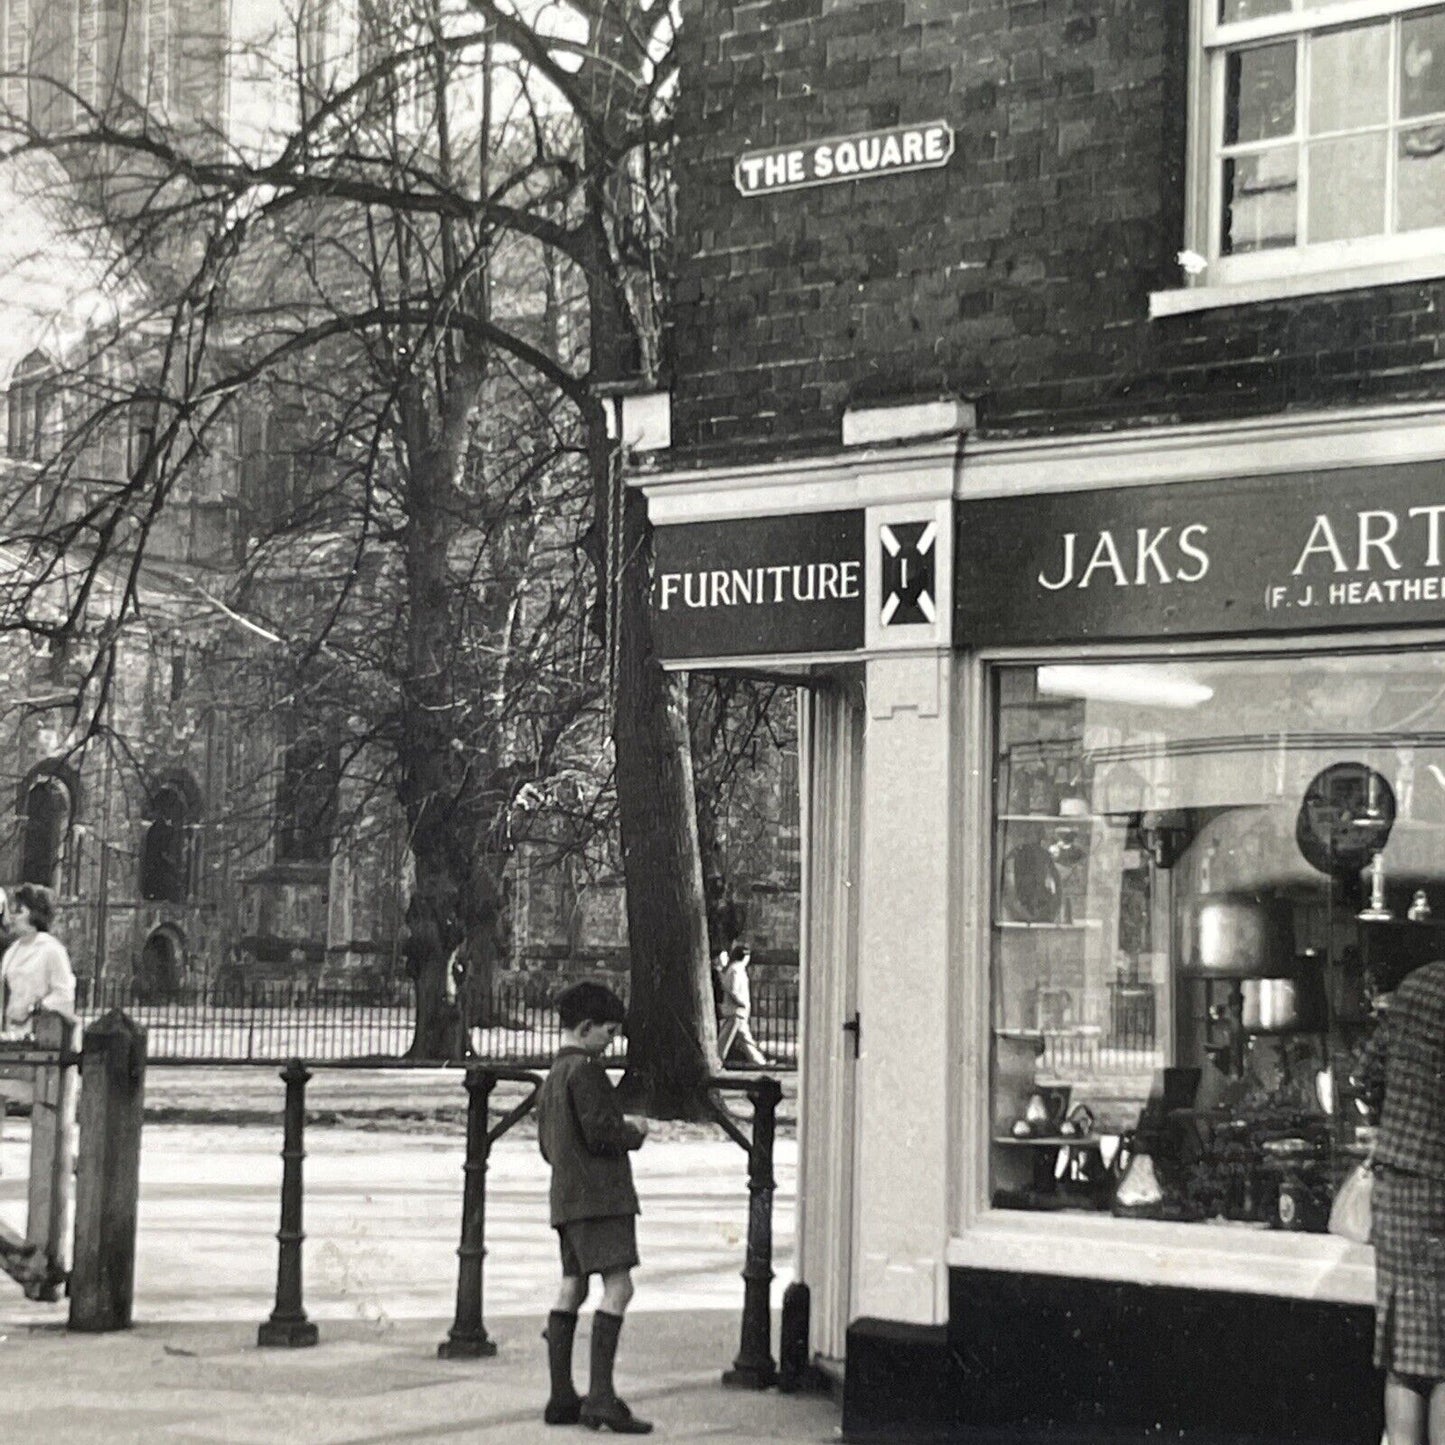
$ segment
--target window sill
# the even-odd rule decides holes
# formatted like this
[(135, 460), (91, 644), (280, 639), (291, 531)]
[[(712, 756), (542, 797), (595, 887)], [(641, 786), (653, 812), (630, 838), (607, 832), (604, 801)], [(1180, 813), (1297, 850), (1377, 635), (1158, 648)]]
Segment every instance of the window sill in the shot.
[(1374, 1250), (1331, 1235), (1292, 1233), (1247, 1225), (1220, 1223), (1183, 1224), (1115, 1218), (1098, 1214), (1043, 1214), (1024, 1211), (986, 1210), (966, 1232), (949, 1240), (946, 1259), (950, 1266), (1096, 1279), (1362, 1305), (1374, 1303)]
[(1311, 274), (1282, 275), (1217, 285), (1200, 285), (1149, 293), (1150, 319), (1240, 305), (1435, 279), (1445, 276), (1445, 252), (1434, 254), (1338, 268)]

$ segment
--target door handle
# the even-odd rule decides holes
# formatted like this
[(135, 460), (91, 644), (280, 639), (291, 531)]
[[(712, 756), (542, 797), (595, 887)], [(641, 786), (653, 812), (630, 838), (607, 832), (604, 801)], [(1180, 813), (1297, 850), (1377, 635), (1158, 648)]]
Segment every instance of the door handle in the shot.
[(843, 1031), (852, 1035), (853, 1053), (855, 1060), (859, 1057), (861, 1044), (861, 1016), (856, 1010), (852, 1017), (840, 1025)]

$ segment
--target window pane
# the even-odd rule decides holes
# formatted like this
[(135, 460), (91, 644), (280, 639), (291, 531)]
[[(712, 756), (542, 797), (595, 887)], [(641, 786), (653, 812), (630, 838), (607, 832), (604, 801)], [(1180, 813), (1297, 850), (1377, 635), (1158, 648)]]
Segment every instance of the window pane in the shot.
[(1405, 132), (1399, 137), (1397, 175), (1396, 226), (1400, 232), (1445, 225), (1445, 126), (1438, 125)]
[(1312, 243), (1381, 234), (1384, 230), (1387, 139), (1384, 133), (1317, 142), (1309, 148), (1310, 173), (1307, 238)]
[(1318, 35), (1311, 42), (1309, 52), (1309, 131), (1311, 135), (1387, 122), (1388, 116), (1390, 30), (1387, 23)]
[(1411, 970), (1445, 951), (1445, 653), (1423, 655), (1222, 659), (1005, 668), (995, 672), (993, 882), (989, 932), (993, 1075), (990, 1123), (991, 1197), (995, 1207), (1114, 1212), (1205, 1224), (1219, 1220), (1323, 1233), (1337, 1180), (1367, 1146), (1351, 1078), (1375, 1027), (1376, 1005)]
[(1292, 147), (1226, 160), (1224, 170), (1224, 200), (1222, 254), (1240, 254), (1295, 244), (1297, 231), (1296, 207), (1298, 186), (1296, 152)]
[(1231, 23), (1256, 19), (1267, 16), (1290, 12), (1292, 0), (1221, 0), (1219, 14), (1220, 23)]
[(1412, 117), (1445, 112), (1445, 10), (1403, 20), (1401, 28), (1400, 77), (1400, 112), (1402, 117)]
[(1295, 125), (1296, 49), (1293, 42), (1229, 52), (1226, 58), (1226, 110), (1224, 136), (1226, 145), (1256, 142), (1292, 134)]

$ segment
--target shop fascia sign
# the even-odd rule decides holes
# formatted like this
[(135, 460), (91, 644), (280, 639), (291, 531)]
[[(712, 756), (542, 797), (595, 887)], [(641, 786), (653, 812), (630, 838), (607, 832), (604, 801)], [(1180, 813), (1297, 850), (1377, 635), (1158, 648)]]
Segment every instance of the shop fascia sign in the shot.
[(1435, 462), (1146, 487), (1049, 493), (962, 503), (956, 511), (955, 636), (963, 643), (990, 645), (1355, 628), (1445, 622), (1445, 463)]
[(943, 167), (954, 154), (954, 133), (948, 122), (939, 120), (831, 137), (799, 145), (768, 148), (742, 153), (735, 162), (734, 177), (738, 189), (743, 196), (757, 196), (821, 185)]
[(654, 562), (651, 602), (654, 637), (660, 657), (669, 660), (793, 654), (826, 654), (858, 650), (864, 642), (864, 513), (860, 510), (839, 511), (659, 526), (654, 533)]
[(814, 658), (896, 648), (948, 645), (947, 625), (951, 617), (944, 595), (951, 561), (951, 504), (897, 504), (859, 509), (660, 525), (654, 529), (654, 562), (650, 601), (654, 638), (660, 659), (669, 662), (809, 655)]

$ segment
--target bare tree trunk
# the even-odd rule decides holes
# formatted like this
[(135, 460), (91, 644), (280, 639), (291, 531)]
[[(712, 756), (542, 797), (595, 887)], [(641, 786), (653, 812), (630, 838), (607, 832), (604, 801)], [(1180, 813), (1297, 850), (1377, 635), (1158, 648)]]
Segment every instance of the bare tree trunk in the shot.
[[(662, 1118), (704, 1118), (705, 1082), (717, 1068), (716, 1027), (709, 974), (707, 929), (694, 803), (685, 678), (665, 672), (655, 656), (648, 609), (650, 539), (644, 498), (630, 492), (623, 503), (622, 573), (614, 626), (617, 630), (617, 667), (614, 736), (630, 953), (631, 1001), (628, 1029), (628, 1067), (620, 1089), (627, 1104)], [(612, 464), (604, 441), (593, 445), (593, 462), (610, 481)]]
[(417, 1011), (411, 1057), (439, 1059), (452, 1055), (458, 1039), (458, 1012), (448, 992), (448, 969), (465, 937), (461, 894), (455, 861), (457, 840), (452, 808), (455, 781), (450, 777), (455, 754), (435, 724), (441, 692), (436, 644), (448, 634), (444, 546), (427, 547), (426, 538), (435, 528), (435, 520), (414, 511), (407, 548), (410, 589), (408, 626), (409, 658), (403, 689), (403, 711), (399, 749), (399, 795), (408, 819), (415, 882), (408, 908), (404, 955), (415, 989)]
[(448, 971), (466, 938), (463, 895), (466, 885), (466, 833), (459, 815), (459, 758), (454, 746), (447, 649), (454, 632), (448, 546), (450, 538), (447, 508), (442, 504), (451, 487), (447, 453), (430, 437), (425, 407), (414, 394), (400, 403), (408, 455), (407, 524), (404, 553), (407, 655), (402, 679), (399, 751), (399, 798), (406, 812), (415, 871), (414, 891), (407, 910), (406, 965), (414, 984), (417, 1009), (411, 1057), (435, 1059), (452, 1056), (459, 1041), (457, 1008), (448, 988)]

